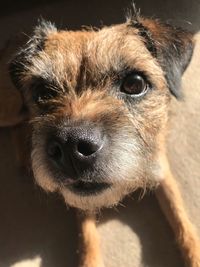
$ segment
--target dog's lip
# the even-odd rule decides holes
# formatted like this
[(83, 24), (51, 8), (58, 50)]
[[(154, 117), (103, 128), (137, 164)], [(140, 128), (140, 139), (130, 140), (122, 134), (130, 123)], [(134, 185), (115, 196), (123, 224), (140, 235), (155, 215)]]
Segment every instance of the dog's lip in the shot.
[(104, 182), (98, 182), (90, 181), (78, 180), (80, 181), (76, 181), (68, 183), (67, 182), (67, 187), (73, 192), (75, 193), (83, 196), (95, 194), (99, 193), (108, 188), (112, 185), (111, 184)]

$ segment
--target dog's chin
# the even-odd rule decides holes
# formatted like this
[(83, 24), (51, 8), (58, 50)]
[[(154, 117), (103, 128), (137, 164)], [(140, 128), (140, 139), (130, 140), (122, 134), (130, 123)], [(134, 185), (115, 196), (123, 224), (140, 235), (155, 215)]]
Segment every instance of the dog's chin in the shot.
[(38, 185), (42, 187), (46, 191), (52, 192), (56, 192), (60, 193), (63, 197), (65, 201), (66, 205), (77, 208), (83, 210), (93, 211), (98, 210), (104, 207), (111, 207), (117, 204), (122, 198), (134, 189), (130, 186), (121, 184), (99, 183), (85, 182), (81, 181), (71, 184), (67, 185), (61, 184), (56, 183), (53, 179), (49, 177), (45, 179), (44, 176), (42, 177), (35, 176), (35, 179)]
[(96, 178), (96, 174), (87, 178), (80, 178), (76, 180), (66, 178), (59, 174), (55, 169), (51, 168), (48, 159), (47, 161), (44, 153), (42, 153), (38, 148), (32, 151), (32, 168), (34, 177), (38, 185), (42, 187), (45, 191), (54, 192), (58, 192), (63, 196), (65, 201), (67, 205), (84, 210), (93, 210), (100, 209), (104, 207), (111, 207), (117, 204), (126, 195), (140, 187), (146, 187), (146, 179), (147, 175), (142, 176), (137, 167), (133, 168), (126, 168), (126, 172), (123, 171), (123, 169), (116, 169), (119, 171), (110, 171), (110, 176), (104, 175), (104, 178), (98, 177), (98, 179)]
[(94, 184), (96, 183), (88, 184), (90, 183), (83, 184), (81, 182), (72, 188), (71, 186), (69, 187), (64, 187), (60, 188), (60, 192), (64, 198), (66, 204), (79, 209), (93, 211), (91, 210), (96, 210), (100, 209), (104, 207), (111, 207), (117, 204), (123, 197), (129, 193), (129, 190), (127, 186), (123, 188), (123, 186), (121, 185), (109, 184), (104, 183), (100, 184)]
[(112, 186), (111, 184), (104, 182), (99, 183), (95, 182), (88, 182), (81, 180), (80, 181), (76, 181), (72, 183), (67, 186), (69, 190), (76, 194), (77, 195), (84, 196), (82, 197), (89, 196), (97, 195), (99, 194), (107, 189)]
[(58, 182), (50, 173), (48, 173), (46, 167), (45, 169), (45, 164), (36, 167), (33, 163), (33, 174), (36, 181), (38, 185), (42, 187), (45, 191), (56, 192), (60, 193), (63, 197), (67, 205), (83, 210), (89, 210), (91, 211), (100, 209), (104, 207), (111, 207), (117, 204), (122, 198), (133, 190), (132, 186), (132, 182), (128, 181), (119, 182), (100, 182), (102, 183), (80, 181), (69, 183)]

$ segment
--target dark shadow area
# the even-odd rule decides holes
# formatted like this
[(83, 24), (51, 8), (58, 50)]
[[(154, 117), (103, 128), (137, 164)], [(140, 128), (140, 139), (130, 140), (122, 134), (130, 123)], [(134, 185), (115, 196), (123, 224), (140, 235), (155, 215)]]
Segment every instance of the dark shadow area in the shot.
[[(27, 1), (23, 0), (13, 1), (1, 1), (2, 3), (0, 14), (0, 17), (11, 16), (22, 13), (33, 11), (29, 18), (31, 20), (35, 20), (39, 15), (56, 22), (60, 26), (69, 27), (73, 29), (81, 26), (82, 25), (89, 25), (98, 26), (104, 24), (118, 23), (124, 20), (124, 14), (126, 14), (127, 9), (131, 7), (131, 1), (127, 0), (121, 1), (120, 0), (116, 1), (113, 0), (109, 1), (97, 1), (87, 0), (83, 1), (77, 0), (74, 1), (70, 0), (66, 1), (58, 0), (59, 1), (51, 0), (43, 0), (41, 1), (37, 0)], [(198, 32), (200, 25), (200, 2), (196, 0), (187, 1), (187, 0), (166, 1), (156, 0), (149, 1), (145, 0), (135, 0), (136, 7), (141, 10), (141, 15), (160, 18), (173, 24), (182, 26)], [(35, 13), (36, 8), (37, 12)]]
[(9, 130), (0, 130), (0, 177), (1, 181), (0, 192), (0, 267), (7, 267), (14, 263), (22, 260), (31, 259), (39, 255), (42, 259), (42, 267), (53, 267), (57, 266), (62, 267), (67, 266), (71, 267), (76, 265), (77, 251), (77, 229), (75, 212), (71, 209), (67, 209), (63, 200), (52, 194), (47, 195), (39, 188), (35, 185), (29, 176), (25, 176), (21, 174), (13, 163), (15, 162), (10, 144)]
[[(4, 43), (4, 42), (15, 34), (24, 33), (29, 34), (37, 23), (38, 19), (42, 17), (55, 23), (59, 29), (63, 28), (73, 30), (80, 29), (82, 25), (101, 27), (103, 25), (107, 25), (121, 23), (125, 21), (125, 15), (127, 14), (127, 10), (131, 8), (131, 1), (127, 0), (121, 1), (120, 0), (116, 1), (112, 0), (110, 1), (94, 1), (90, 0), (80, 1), (75, 0), (75, 1), (70, 0), (66, 1), (50, 1), (44, 0), (40, 2), (36, 0), (34, 1), (21, 1), (12, 2), (9, 6), (10, 0), (2, 5), (0, 13), (0, 30), (1, 34), (0, 43), (0, 48)], [(181, 26), (193, 31), (198, 31), (200, 27), (200, 2), (196, 0), (192, 0), (189, 2), (185, 0), (168, 1), (164, 3), (160, 0), (154, 0), (150, 1), (142, 0), (135, 0), (136, 7), (141, 10), (141, 14), (145, 16), (160, 18), (175, 25)]]
[[(33, 8), (38, 6), (47, 5), (52, 3), (56, 1), (54, 0), (39, 0), (23, 1), (25, 0), (11, 1), (13, 0), (3, 1), (1, 0), (0, 2), (1, 6), (0, 13), (0, 18), (5, 16), (9, 16), (15, 13), (32, 9)], [(56, 2), (58, 2), (57, 0)]]

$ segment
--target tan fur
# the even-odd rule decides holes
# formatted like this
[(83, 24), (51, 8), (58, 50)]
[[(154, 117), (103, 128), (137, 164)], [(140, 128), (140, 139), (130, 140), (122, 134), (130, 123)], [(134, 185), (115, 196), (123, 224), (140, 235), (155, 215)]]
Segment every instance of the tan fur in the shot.
[(87, 266), (94, 267), (104, 267), (104, 265), (102, 259), (100, 248), (100, 244), (99, 235), (96, 228), (96, 222), (95, 224), (96, 219), (94, 214), (78, 214), (80, 225), (81, 230), (80, 233), (81, 241), (80, 239), (81, 244), (81, 248), (80, 267), (89, 267)]

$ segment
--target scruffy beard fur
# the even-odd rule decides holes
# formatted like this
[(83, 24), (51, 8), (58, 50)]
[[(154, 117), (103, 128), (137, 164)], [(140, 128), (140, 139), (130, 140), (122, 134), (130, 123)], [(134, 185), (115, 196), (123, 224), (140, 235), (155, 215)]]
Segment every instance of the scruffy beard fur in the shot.
[[(84, 196), (74, 193), (66, 187), (64, 183), (60, 182), (59, 184), (55, 179), (55, 177), (49, 169), (48, 162), (45, 154), (40, 144), (35, 144), (34, 135), (33, 136), (34, 148), (31, 155), (32, 161), (32, 168), (34, 176), (37, 182), (41, 187), (47, 191), (54, 192), (59, 192), (64, 198), (66, 204), (80, 209), (87, 210), (94, 210), (99, 209), (103, 207), (110, 207), (116, 204), (126, 195), (134, 191), (139, 188), (141, 188), (145, 191), (146, 187), (151, 188), (157, 185), (158, 182), (161, 178), (159, 171), (157, 167), (152, 168), (152, 174), (148, 173), (148, 180), (146, 174), (137, 173), (139, 163), (140, 159), (133, 158), (132, 164), (127, 164), (131, 159), (131, 157), (123, 163), (123, 168), (120, 167), (116, 161), (116, 167), (114, 164), (112, 165), (115, 172), (111, 170), (109, 175), (113, 174), (115, 177), (108, 176), (106, 180), (113, 184), (108, 188), (99, 193), (87, 196), (87, 195)], [(130, 170), (126, 168), (126, 166), (131, 167)], [(116, 169), (120, 171), (121, 172), (117, 172)], [(36, 139), (37, 141), (38, 137), (37, 135)], [(120, 160), (120, 158), (116, 160)]]
[[(171, 93), (177, 97), (181, 94), (179, 86), (181, 75), (189, 62), (192, 52), (192, 43), (190, 34), (157, 21), (140, 18), (129, 18), (126, 23), (97, 30), (84, 30), (79, 32), (65, 31), (59, 31), (52, 24), (43, 22), (36, 28), (33, 36), (26, 45), (16, 56), (10, 65), (10, 72), (14, 83), (20, 89), (29, 112), (32, 126), (32, 170), (37, 183), (47, 191), (56, 191), (62, 194), (66, 203), (77, 208), (93, 210), (106, 206), (111, 206), (119, 202), (124, 196), (140, 187), (144, 189), (151, 186), (155, 186), (163, 177), (163, 172), (159, 156), (165, 149), (165, 139), (168, 116), (168, 109)], [(94, 168), (94, 172), (88, 172), (81, 179), (88, 181), (96, 179), (101, 182), (108, 182), (111, 186), (100, 192), (90, 195), (80, 195), (71, 191), (62, 179), (62, 175), (51, 166), (46, 151), (46, 142), (52, 131), (58, 132), (62, 139), (66, 128), (85, 125), (86, 123), (100, 127), (107, 137), (109, 144), (105, 150), (104, 154)], [(121, 91), (121, 87), (125, 78), (133, 72), (141, 73), (149, 87), (148, 92), (141, 97), (135, 98)]]

